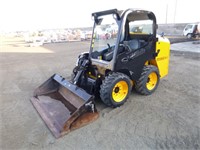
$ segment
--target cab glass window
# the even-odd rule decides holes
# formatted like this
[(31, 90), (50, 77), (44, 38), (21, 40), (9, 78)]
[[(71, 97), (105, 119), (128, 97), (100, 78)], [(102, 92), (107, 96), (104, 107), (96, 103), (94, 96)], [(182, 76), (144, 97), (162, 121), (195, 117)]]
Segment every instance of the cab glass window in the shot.
[(145, 34), (150, 35), (148, 34), (153, 34), (153, 21), (151, 20), (137, 20), (129, 22), (129, 33), (132, 34)]

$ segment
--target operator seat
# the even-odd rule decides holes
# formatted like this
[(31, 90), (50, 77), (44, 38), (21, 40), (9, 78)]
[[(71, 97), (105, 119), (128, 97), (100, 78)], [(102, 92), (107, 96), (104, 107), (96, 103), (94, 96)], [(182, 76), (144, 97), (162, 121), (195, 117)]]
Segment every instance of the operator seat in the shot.
[[(139, 40), (137, 39), (131, 39), (133, 40), (125, 41), (124, 42), (124, 46), (128, 48), (128, 51), (132, 52), (140, 48), (141, 46), (141, 44)], [(110, 61), (112, 60), (114, 51), (112, 50), (113, 51), (109, 51), (103, 55), (103, 60)], [(119, 46), (118, 53), (119, 54), (123, 52), (124, 51), (124, 47), (123, 46)]]
[(141, 46), (141, 44), (139, 40), (137, 39), (131, 39), (133, 40), (125, 41), (124, 42), (125, 47), (127, 47), (129, 51), (134, 51), (140, 48)]

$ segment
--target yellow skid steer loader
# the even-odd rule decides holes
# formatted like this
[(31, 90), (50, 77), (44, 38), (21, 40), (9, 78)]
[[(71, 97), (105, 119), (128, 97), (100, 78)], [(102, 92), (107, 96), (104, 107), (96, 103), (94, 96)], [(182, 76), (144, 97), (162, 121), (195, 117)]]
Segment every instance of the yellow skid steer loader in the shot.
[(39, 87), (35, 91), (31, 101), (38, 112), (55, 137), (58, 138), (74, 129), (78, 128), (91, 122), (98, 118), (98, 113), (95, 106), (95, 97), (98, 96), (107, 106), (115, 108), (124, 104), (129, 96), (133, 86), (134, 86), (137, 92), (146, 95), (152, 94), (156, 89), (159, 83), (160, 79), (168, 74), (168, 70), (170, 50), (170, 44), (168, 39), (163, 36), (157, 36), (156, 33), (157, 27), (156, 18), (153, 12), (142, 10), (128, 9), (124, 11), (119, 11), (115, 9), (92, 13), (94, 24), (91, 44), (89, 52), (83, 53), (79, 55), (76, 65), (73, 70), (70, 82), (61, 76), (56, 74), (51, 77)]

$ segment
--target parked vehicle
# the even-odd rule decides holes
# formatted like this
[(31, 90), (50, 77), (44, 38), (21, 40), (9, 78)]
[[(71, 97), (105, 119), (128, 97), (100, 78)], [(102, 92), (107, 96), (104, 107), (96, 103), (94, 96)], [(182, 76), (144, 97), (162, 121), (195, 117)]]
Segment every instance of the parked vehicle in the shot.
[(183, 31), (183, 35), (186, 36), (188, 37), (186, 38), (194, 38), (200, 36), (200, 22), (199, 24), (195, 23), (193, 24), (187, 24)]

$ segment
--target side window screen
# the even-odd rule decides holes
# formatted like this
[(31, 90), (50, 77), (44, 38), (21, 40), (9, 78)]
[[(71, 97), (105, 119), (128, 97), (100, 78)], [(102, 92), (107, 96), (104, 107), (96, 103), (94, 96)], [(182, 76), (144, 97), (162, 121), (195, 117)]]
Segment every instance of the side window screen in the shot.
[(145, 34), (150, 35), (148, 34), (153, 34), (153, 21), (151, 20), (134, 20), (136, 21), (129, 22), (129, 33), (132, 34)]

